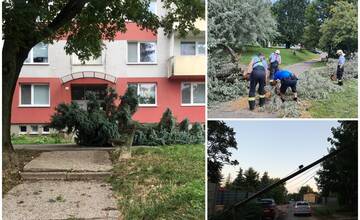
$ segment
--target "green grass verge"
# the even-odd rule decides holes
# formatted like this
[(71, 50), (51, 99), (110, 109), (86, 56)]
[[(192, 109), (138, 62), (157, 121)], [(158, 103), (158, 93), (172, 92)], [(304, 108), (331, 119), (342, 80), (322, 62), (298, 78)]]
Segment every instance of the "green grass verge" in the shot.
[(124, 219), (205, 219), (205, 168), (204, 145), (177, 145), (175, 146), (153, 147), (136, 147), (132, 148), (132, 159), (115, 162), (113, 175), (109, 180), (118, 199), (118, 205)]
[(12, 144), (18, 145), (27, 144), (56, 144), (73, 143), (71, 140), (63, 138), (58, 134), (51, 134), (47, 135), (13, 135), (11, 139), (12, 139)]
[(357, 99), (358, 101), (357, 94), (358, 94), (357, 89), (357, 80), (351, 80), (347, 81), (344, 81), (344, 91), (330, 94), (328, 99), (315, 101), (311, 101), (311, 106), (309, 109), (311, 116), (315, 118), (357, 118), (357, 112), (358, 106)]
[(295, 51), (293, 49), (275, 48), (267, 48), (257, 47), (249, 46), (251, 47), (246, 47), (246, 52), (242, 53), (241, 56), (240, 61), (241, 63), (246, 65), (250, 62), (252, 57), (257, 54), (257, 53), (262, 52), (264, 53), (267, 60), (272, 52), (273, 52), (277, 49), (279, 49), (282, 60), (282, 62), (281, 66), (285, 66), (293, 64), (310, 60), (317, 58), (319, 55), (304, 49), (300, 51), (301, 50), (296, 50), (296, 54), (292, 53)]

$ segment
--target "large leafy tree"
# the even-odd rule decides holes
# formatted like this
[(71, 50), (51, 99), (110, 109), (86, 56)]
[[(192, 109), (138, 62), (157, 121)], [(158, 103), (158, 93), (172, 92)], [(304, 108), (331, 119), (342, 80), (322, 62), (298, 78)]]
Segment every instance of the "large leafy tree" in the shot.
[(319, 188), (322, 195), (326, 197), (333, 193), (337, 195), (340, 204), (343, 205), (348, 206), (354, 210), (357, 210), (357, 202), (358, 186), (357, 182), (358, 178), (358, 128), (357, 121), (343, 121), (340, 126), (336, 128), (332, 128), (333, 137), (329, 138), (328, 140), (333, 146), (328, 150), (332, 152), (337, 149), (344, 149), (335, 157), (325, 161), (321, 164), (321, 168), (316, 179)]
[(358, 32), (357, 28), (358, 24), (357, 23), (358, 19), (357, 8), (354, 4), (343, 1), (338, 1), (332, 6), (330, 10), (330, 14), (331, 18), (328, 19), (322, 24), (320, 29), (321, 37), (319, 41), (319, 46), (330, 54), (334, 54), (337, 49), (342, 49), (348, 52), (353, 52), (357, 50), (358, 44), (357, 34)]
[(290, 48), (291, 45), (297, 44), (301, 42), (301, 37), (303, 33), (305, 25), (305, 12), (306, 8), (309, 3), (309, 0), (280, 0), (275, 2), (272, 8), (273, 11), (276, 16), (276, 19), (278, 23), (278, 30), (280, 34), (277, 40), (280, 43), (286, 43), (286, 48)]
[(208, 45), (210, 49), (225, 49), (225, 51), (230, 52), (234, 57), (233, 49), (239, 49), (246, 45), (260, 43), (265, 44), (265, 42), (270, 41), (276, 34), (276, 23), (271, 13), (271, 2), (268, 0), (208, 0)]
[(152, 13), (148, 10), (149, 0), (109, 0), (105, 1), (93, 0), (5, 0), (2, 2), (3, 14), (3, 49), (2, 53), (3, 71), (3, 146), (6, 151), (13, 152), (10, 136), (10, 123), (12, 99), (18, 77), (23, 64), (31, 48), (40, 42), (45, 42), (52, 43), (57, 40), (66, 36), (67, 40), (65, 48), (67, 54), (76, 53), (82, 61), (88, 59), (92, 56), (99, 57), (104, 46), (102, 39), (109, 40), (113, 40), (116, 33), (126, 31), (125, 21), (130, 20), (135, 22), (142, 28), (146, 28), (155, 32), (158, 28), (163, 27), (166, 34), (172, 33), (175, 22), (177, 25), (174, 27), (183, 35), (189, 31), (196, 31), (193, 22), (199, 17), (204, 17), (205, 12), (203, 0), (163, 0), (162, 3), (167, 12), (165, 16), (159, 17)]
[(208, 155), (208, 180), (214, 183), (218, 183), (222, 180), (221, 170), (224, 164), (235, 165), (239, 164), (237, 160), (232, 160), (231, 157), (232, 153), (229, 151), (232, 149), (237, 149), (237, 143), (235, 139), (235, 133), (232, 127), (227, 126), (225, 122), (221, 121), (208, 121), (207, 126), (208, 124), (208, 136), (207, 145), (208, 151), (207, 149)]
[[(303, 43), (305, 47), (310, 49), (318, 47), (319, 41), (321, 36), (320, 29), (321, 25), (328, 19), (332, 17), (331, 13), (331, 9), (334, 5), (337, 0), (315, 0), (311, 1), (305, 12), (306, 26), (304, 30), (303, 39)], [(342, 0), (343, 2), (347, 2), (353, 4), (357, 8), (357, 0)]]

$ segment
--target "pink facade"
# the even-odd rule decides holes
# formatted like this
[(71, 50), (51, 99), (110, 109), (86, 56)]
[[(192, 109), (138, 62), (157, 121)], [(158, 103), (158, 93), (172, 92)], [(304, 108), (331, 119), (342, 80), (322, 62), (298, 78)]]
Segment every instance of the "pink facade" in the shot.
[[(158, 122), (166, 108), (170, 108), (179, 122), (180, 121), (187, 117), (192, 122), (200, 122), (204, 123), (205, 119), (205, 106), (185, 106), (181, 105), (181, 84), (182, 80), (170, 79), (164, 77), (154, 78), (150, 78), (119, 78), (115, 84), (105, 80), (90, 78), (77, 79), (63, 84), (59, 78), (19, 78), (17, 86), (14, 95), (12, 110), (12, 124), (46, 124), (50, 122), (50, 117), (54, 112), (57, 105), (63, 102), (67, 103), (71, 103), (71, 94), (70, 87), (74, 84), (82, 84), (86, 85), (93, 84), (106, 84), (110, 87), (115, 88), (119, 95), (123, 94), (126, 90), (128, 83), (156, 83), (157, 87), (157, 106), (139, 106), (138, 111), (134, 114), (134, 119), (144, 123), (149, 123)], [(20, 93), (20, 84), (28, 84), (32, 83), (37, 84), (49, 84), (50, 94), (50, 107), (20, 107)], [(191, 79), (191, 82), (201, 82), (201, 79)], [(186, 80), (186, 82), (190, 82), (190, 80)]]

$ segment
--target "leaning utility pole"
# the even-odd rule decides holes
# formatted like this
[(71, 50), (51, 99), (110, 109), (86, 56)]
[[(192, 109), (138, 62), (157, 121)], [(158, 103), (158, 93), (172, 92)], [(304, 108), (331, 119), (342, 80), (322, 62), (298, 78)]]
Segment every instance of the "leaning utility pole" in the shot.
[(309, 169), (322, 162), (335, 156), (344, 150), (344, 148), (339, 149), (335, 150), (334, 151), (323, 157), (319, 159), (305, 167), (304, 167), (296, 172), (268, 186), (262, 190), (254, 194), (246, 199), (235, 204), (225, 210), (224, 211), (223, 213), (231, 211), (234, 212), (236, 207), (237, 208), (240, 207), (262, 194), (263, 194), (280, 185)]

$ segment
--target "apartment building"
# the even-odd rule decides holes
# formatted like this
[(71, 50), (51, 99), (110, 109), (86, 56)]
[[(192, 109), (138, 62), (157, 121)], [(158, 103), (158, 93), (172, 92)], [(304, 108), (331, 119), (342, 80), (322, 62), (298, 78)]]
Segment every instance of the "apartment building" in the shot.
[[(68, 103), (73, 101), (85, 108), (87, 102), (85, 96), (86, 91), (94, 91), (99, 99), (104, 96), (107, 87), (114, 87), (118, 94), (122, 95), (130, 85), (136, 87), (139, 97), (139, 107), (134, 116), (135, 120), (144, 123), (158, 122), (166, 108), (170, 108), (179, 122), (187, 117), (191, 122), (205, 122), (205, 89), (206, 55), (205, 35), (206, 23), (202, 20), (198, 20), (195, 25), (201, 32), (196, 35), (190, 34), (182, 39), (179, 34), (175, 32), (169, 36), (165, 36), (163, 30), (159, 29), (157, 34), (139, 28), (135, 23), (127, 22), (127, 33), (117, 33), (114, 41), (103, 41), (106, 46), (99, 58), (81, 63), (76, 55), (67, 55), (64, 49), (66, 39), (50, 44), (39, 43), (30, 52), (19, 77), (13, 99), (12, 110), (12, 133), (19, 134), (44, 134), (51, 133), (48, 125), (57, 105), (63, 102)], [(165, 14), (161, 5), (161, 0), (151, 3), (148, 9), (160, 16)]]

